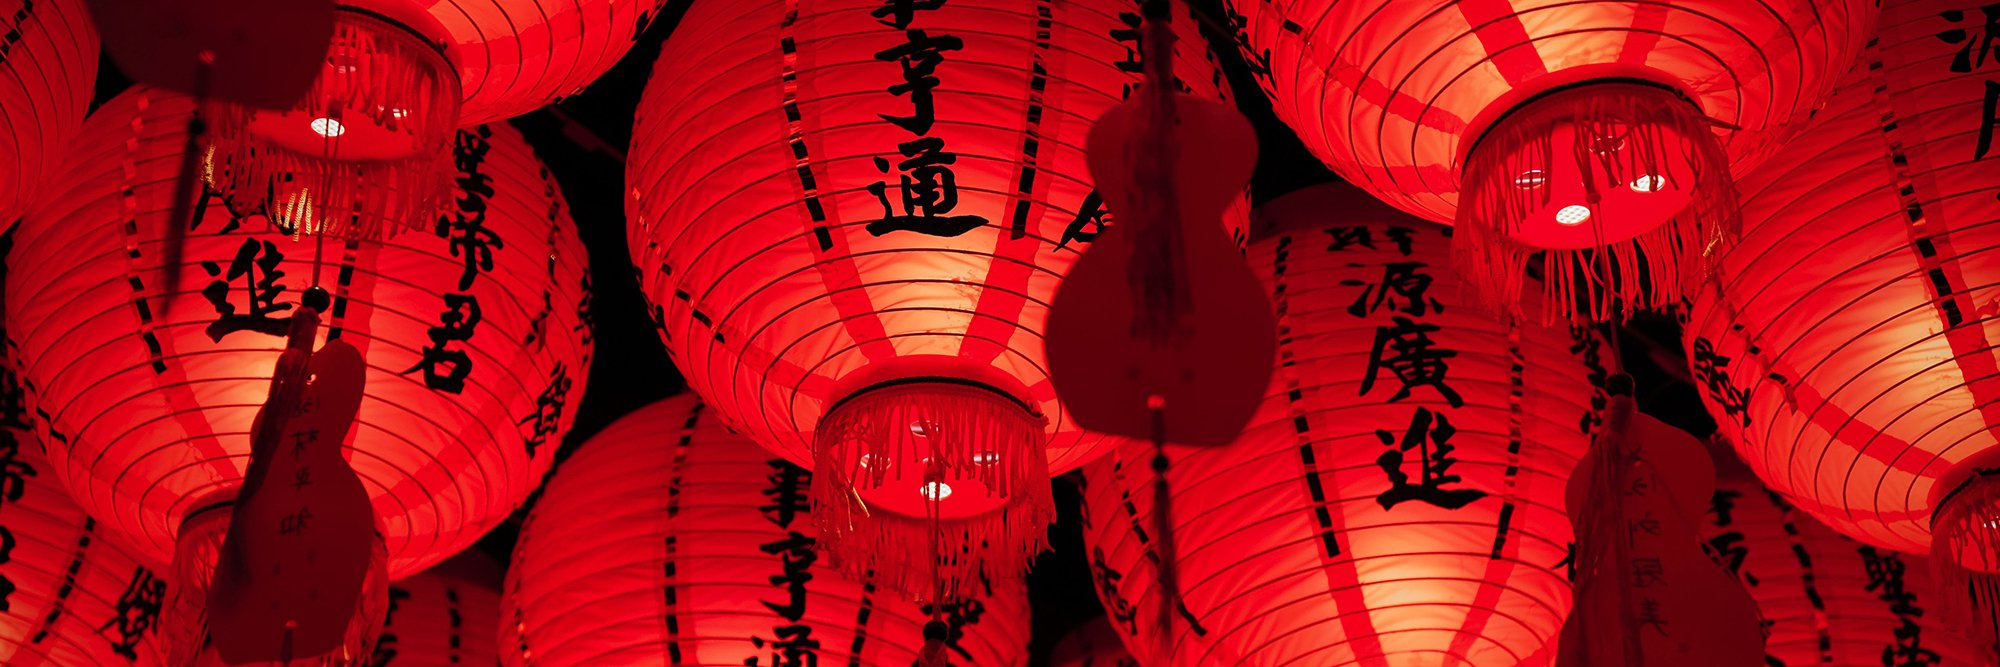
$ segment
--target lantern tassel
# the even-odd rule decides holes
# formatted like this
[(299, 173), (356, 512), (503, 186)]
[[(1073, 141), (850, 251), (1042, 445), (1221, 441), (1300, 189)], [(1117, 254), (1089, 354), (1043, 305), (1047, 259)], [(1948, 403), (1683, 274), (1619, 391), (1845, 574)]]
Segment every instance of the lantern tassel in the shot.
[[(1538, 253), (1546, 309), (1541, 321), (1622, 321), (1638, 310), (1661, 310), (1681, 303), (1685, 282), (1705, 276), (1725, 245), (1739, 233), (1740, 217), (1727, 157), (1706, 116), (1671, 93), (1648, 86), (1603, 84), (1563, 90), (1564, 103), (1527, 106), (1485, 135), (1467, 158), (1455, 228), (1454, 260), (1472, 302), (1491, 312), (1522, 315), (1521, 296), (1530, 263)], [(1626, 240), (1583, 248), (1537, 248), (1514, 239), (1528, 216), (1550, 205), (1553, 187), (1525, 187), (1516, 181), (1520, 175), (1547, 169), (1555, 157), (1554, 136), (1562, 125), (1575, 137), (1619, 137), (1624, 144), (1617, 150), (1603, 150), (1593, 141), (1571, 141), (1596, 230), (1603, 230), (1601, 195), (1643, 178), (1660, 178), (1669, 163), (1693, 166), (1689, 203), (1675, 218)]]
[[(992, 390), (966, 385), (927, 381), (881, 387), (863, 392), (833, 408), (815, 431), (815, 472), (825, 477), (811, 485), (815, 521), (820, 532), (818, 543), (830, 564), (856, 580), (872, 572), (878, 585), (913, 596), (931, 596), (946, 601), (964, 599), (984, 581), (1009, 581), (1024, 575), (1035, 556), (1047, 548), (1047, 526), (1055, 519), (1043, 448), (1045, 421)], [(991, 496), (1008, 500), (1001, 508), (973, 516), (938, 518), (885, 511), (864, 499), (864, 493), (905, 476), (933, 474), (945, 480), (977, 480)], [(935, 583), (926, 560), (936, 542)], [(933, 459), (929, 466), (914, 465), (925, 456)]]
[(1981, 473), (1943, 499), (1933, 516), (1933, 535), (1931, 561), (1936, 589), (1940, 594), (1939, 612), (1948, 626), (1956, 628), (1982, 650), (2000, 651), (2000, 477)]
[(291, 234), (325, 234), (345, 239), (378, 240), (403, 229), (429, 230), (450, 189), (451, 155), (447, 143), (456, 130), (461, 94), (456, 72), (436, 47), (405, 27), (361, 12), (338, 12), (328, 58), (334, 64), (316, 80), (310, 92), (276, 121), (330, 120), (337, 127), (367, 125), (410, 146), (393, 156), (345, 157), (338, 155), (343, 131), (327, 134), (326, 149), (301, 150), (261, 135), (257, 120), (277, 113), (218, 101), (204, 105), (203, 113), (210, 121), (213, 140), (203, 168), (207, 179), (236, 216), (265, 215), (276, 228)]

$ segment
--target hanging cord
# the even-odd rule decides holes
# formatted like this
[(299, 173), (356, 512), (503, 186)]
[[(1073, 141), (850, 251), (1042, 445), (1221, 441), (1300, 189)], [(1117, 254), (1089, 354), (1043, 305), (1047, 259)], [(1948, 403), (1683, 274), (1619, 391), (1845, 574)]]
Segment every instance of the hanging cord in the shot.
[(941, 507), (944, 460), (937, 441), (943, 434), (942, 429), (928, 429), (935, 432), (923, 438), (929, 448), (923, 485), (919, 488), (925, 499), (926, 516), (931, 535), (929, 542), (932, 589), (930, 605), (931, 618), (923, 626), (924, 643), (918, 657), (918, 667), (948, 667), (947, 642), (949, 635), (949, 626), (944, 617), (944, 583), (940, 575), (942, 543)]
[(1144, 75), (1141, 99), (1145, 106), (1136, 140), (1125, 147), (1134, 169), (1134, 181), (1144, 195), (1132, 199), (1150, 210), (1131, 212), (1129, 217), (1144, 224), (1133, 225), (1134, 258), (1129, 267), (1128, 279), (1136, 303), (1141, 304), (1131, 325), (1134, 338), (1159, 345), (1181, 334), (1185, 328), (1190, 299), (1184, 279), (1183, 244), (1175, 179), (1178, 149), (1173, 139), (1178, 121), (1174, 100), (1173, 59), (1175, 36), (1172, 30), (1170, 0), (1145, 0), (1142, 10), (1145, 22), (1141, 53)]
[(162, 321), (169, 315), (181, 281), (180, 271), (187, 232), (195, 225), (193, 203), (201, 188), (197, 172), (201, 169), (202, 145), (209, 130), (203, 111), (208, 94), (209, 80), (217, 55), (211, 50), (203, 50), (198, 54), (192, 89), (196, 111), (189, 117), (173, 201), (173, 212), (170, 218), (164, 245), (162, 295), (159, 310)]
[(1166, 422), (1164, 396), (1154, 395), (1147, 398), (1152, 417), (1152, 435), (1153, 455), (1151, 461), (1154, 494), (1153, 505), (1155, 544), (1158, 560), (1158, 575), (1161, 597), (1156, 620), (1161, 640), (1159, 659), (1170, 665), (1175, 642), (1172, 630), (1174, 610), (1180, 605), (1176, 551), (1171, 514), (1171, 491), (1167, 477), (1170, 461), (1166, 451)]

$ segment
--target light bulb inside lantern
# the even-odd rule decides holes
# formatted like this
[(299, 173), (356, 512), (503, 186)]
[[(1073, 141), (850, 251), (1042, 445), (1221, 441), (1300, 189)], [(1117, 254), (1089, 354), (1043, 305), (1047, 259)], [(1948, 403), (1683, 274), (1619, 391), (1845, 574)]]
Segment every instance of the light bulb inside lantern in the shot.
[(317, 133), (324, 137), (331, 138), (341, 136), (346, 131), (343, 125), (339, 121), (329, 118), (323, 117), (314, 119), (310, 123), (311, 128)]
[(974, 463), (981, 465), (991, 465), (999, 462), (1000, 457), (997, 452), (989, 451), (982, 451), (974, 454), (973, 459)]
[(1646, 175), (1638, 178), (1630, 183), (1630, 188), (1636, 192), (1647, 193), (1656, 192), (1663, 189), (1665, 181), (1664, 176), (1654, 175)]
[(1620, 150), (1625, 147), (1625, 138), (1621, 135), (1605, 135), (1597, 138), (1592, 145), (1592, 150), (1599, 154), (1608, 154)]
[(910, 427), (910, 432), (914, 435), (920, 437), (928, 437), (930, 434), (930, 426), (925, 420), (916, 420), (911, 422)]
[(1544, 185), (1549, 181), (1546, 172), (1541, 169), (1528, 169), (1515, 177), (1514, 184), (1520, 189), (1535, 189)]
[(1559, 224), (1566, 226), (1574, 226), (1582, 224), (1590, 218), (1591, 212), (1587, 207), (1580, 205), (1568, 205), (1558, 210), (1555, 215), (1555, 221)]
[(919, 493), (928, 500), (939, 501), (946, 499), (953, 493), (952, 488), (947, 484), (940, 482), (927, 482), (919, 488)]

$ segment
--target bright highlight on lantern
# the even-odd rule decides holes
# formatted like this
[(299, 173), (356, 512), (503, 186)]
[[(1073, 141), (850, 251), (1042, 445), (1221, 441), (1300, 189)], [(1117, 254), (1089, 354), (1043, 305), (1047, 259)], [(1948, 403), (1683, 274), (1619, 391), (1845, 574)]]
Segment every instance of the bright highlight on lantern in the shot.
[(1663, 189), (1665, 181), (1664, 176), (1654, 175), (1646, 175), (1638, 178), (1630, 183), (1631, 189), (1637, 192), (1645, 193), (1656, 192)]
[(339, 121), (329, 118), (322, 117), (312, 120), (310, 124), (314, 131), (322, 136), (330, 138), (340, 136), (345, 133), (345, 128)]
[(983, 465), (992, 465), (999, 462), (1000, 456), (997, 452), (989, 451), (983, 451), (974, 454), (973, 460), (976, 464)]
[(1513, 184), (1522, 189), (1531, 189), (1538, 188), (1546, 184), (1548, 179), (1545, 171), (1540, 169), (1529, 169), (1516, 176)]
[(1559, 224), (1567, 226), (1574, 226), (1582, 224), (1590, 218), (1591, 214), (1587, 207), (1580, 205), (1568, 205), (1557, 211), (1555, 215), (1555, 221)]
[(952, 488), (947, 484), (940, 482), (927, 482), (919, 489), (919, 493), (927, 499), (935, 501), (940, 501), (950, 497), (953, 492)]

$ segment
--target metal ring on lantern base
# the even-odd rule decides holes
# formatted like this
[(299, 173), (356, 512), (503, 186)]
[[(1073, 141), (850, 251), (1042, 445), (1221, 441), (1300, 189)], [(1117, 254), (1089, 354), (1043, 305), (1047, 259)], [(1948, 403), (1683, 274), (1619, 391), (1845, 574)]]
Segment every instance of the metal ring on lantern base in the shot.
[(341, 238), (376, 239), (402, 228), (427, 229), (450, 190), (451, 141), (459, 122), (461, 81), (437, 42), (406, 22), (366, 9), (343, 5), (336, 9), (333, 37), (326, 63), (312, 89), (293, 108), (283, 111), (259, 110), (221, 102), (206, 104), (203, 112), (213, 127), (213, 140), (204, 164), (204, 175), (237, 216), (265, 214), (275, 226), (294, 234), (326, 234)]
[[(209, 644), (207, 608), (210, 592), (239, 491), (234, 488), (206, 496), (183, 518), (171, 567), (171, 588), (160, 630), (166, 667), (248, 667), (224, 662)], [(340, 651), (322, 656), (307, 656), (284, 663), (264, 663), (274, 667), (344, 667), (365, 661), (371, 654), (389, 605), (386, 544), (379, 531), (373, 543), (368, 574)]]
[(1047, 528), (1054, 520), (1044, 448), (1046, 421), (1017, 397), (986, 383), (953, 377), (923, 376), (881, 381), (859, 389), (833, 404), (814, 432), (814, 470), (822, 479), (811, 488), (821, 547), (831, 564), (858, 581), (871, 574), (876, 584), (919, 601), (962, 601), (997, 583), (1018, 579), (1047, 544)]

